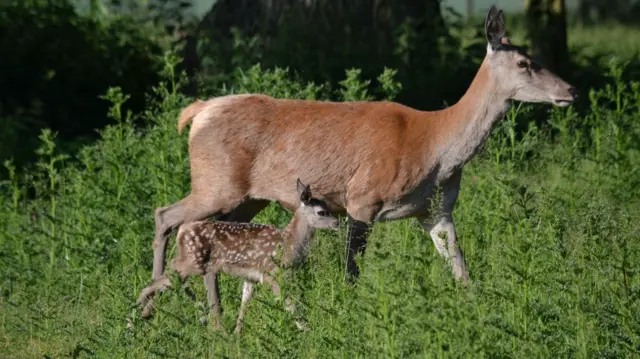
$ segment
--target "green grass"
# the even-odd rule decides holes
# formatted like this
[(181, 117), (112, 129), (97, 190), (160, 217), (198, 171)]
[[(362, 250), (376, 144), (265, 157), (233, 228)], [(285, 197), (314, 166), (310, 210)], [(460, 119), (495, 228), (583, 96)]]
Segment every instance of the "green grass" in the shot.
[[(247, 313), (244, 337), (214, 332), (201, 324), (206, 298), (201, 280), (191, 279), (198, 303), (175, 289), (157, 299), (159, 311), (151, 320), (143, 321), (133, 302), (151, 277), (153, 208), (174, 202), (188, 193), (189, 180), (186, 135), (178, 136), (175, 127), (177, 112), (189, 101), (176, 92), (171, 63), (165, 72), (167, 82), (158, 88), (147, 112), (138, 116), (150, 125), (147, 130), (133, 130), (132, 118), (118, 111), (124, 98), (116, 89), (107, 96), (114, 104), (111, 114), (118, 124), (104, 129), (101, 140), (72, 158), (57, 157), (52, 133), (43, 132), (39, 166), (17, 173), (5, 182), (0, 200), (0, 353), (7, 358), (64, 357), (132, 358), (268, 357), (287, 358), (443, 357), (468, 358), (638, 358), (640, 349), (640, 254), (639, 189), (640, 84), (622, 82), (619, 69), (614, 66), (608, 87), (594, 90), (589, 100), (592, 109), (581, 115), (572, 109), (549, 108), (550, 129), (531, 126), (524, 134), (516, 132), (516, 123), (529, 123), (529, 106), (515, 106), (494, 132), (483, 152), (466, 167), (455, 215), (460, 242), (473, 280), (467, 289), (458, 284), (424, 232), (411, 220), (375, 225), (360, 280), (354, 288), (343, 283), (345, 228), (337, 233), (319, 232), (307, 262), (283, 284), (283, 291), (293, 296), (310, 331), (297, 331), (293, 319), (264, 287), (259, 287)], [(282, 71), (263, 71), (256, 67), (242, 74), (227, 92), (261, 92), (283, 97), (322, 98), (328, 89), (288, 81)], [(223, 326), (231, 333), (240, 302), (242, 280), (222, 275)], [(272, 204), (255, 221), (283, 225), (291, 215)], [(357, 72), (351, 72), (342, 92), (345, 97), (365, 97)], [(175, 255), (175, 241), (171, 239), (168, 257)]]

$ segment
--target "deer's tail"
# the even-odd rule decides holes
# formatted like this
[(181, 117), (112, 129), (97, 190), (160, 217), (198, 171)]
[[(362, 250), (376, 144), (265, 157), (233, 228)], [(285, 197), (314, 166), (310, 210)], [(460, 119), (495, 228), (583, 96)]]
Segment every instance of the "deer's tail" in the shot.
[(199, 100), (197, 100), (182, 110), (178, 119), (178, 133), (181, 133), (184, 127), (190, 123), (195, 116), (201, 112), (206, 105), (206, 102)]

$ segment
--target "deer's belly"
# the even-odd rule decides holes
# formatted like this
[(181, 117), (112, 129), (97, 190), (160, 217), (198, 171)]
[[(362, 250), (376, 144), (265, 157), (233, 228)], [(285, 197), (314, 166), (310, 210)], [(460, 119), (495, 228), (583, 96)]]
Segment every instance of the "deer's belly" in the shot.
[(399, 200), (395, 201), (389, 201), (384, 203), (373, 220), (382, 222), (400, 220), (425, 214), (428, 210), (430, 199), (433, 195), (432, 186), (426, 181), (413, 190), (412, 192), (408, 193)]
[(375, 221), (383, 222), (390, 221), (400, 220), (416, 216), (420, 214), (424, 213), (424, 203), (408, 202), (406, 203), (397, 203), (385, 204), (375, 217)]

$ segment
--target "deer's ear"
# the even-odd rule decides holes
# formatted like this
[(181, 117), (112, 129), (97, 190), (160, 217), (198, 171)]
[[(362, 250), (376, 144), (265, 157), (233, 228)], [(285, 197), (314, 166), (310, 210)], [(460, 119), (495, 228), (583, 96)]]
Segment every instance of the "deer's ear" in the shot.
[(485, 31), (487, 40), (490, 46), (494, 49), (498, 48), (503, 42), (502, 41), (506, 34), (505, 24), (504, 17), (502, 10), (498, 10), (494, 5), (492, 5), (486, 17), (485, 24)]
[(308, 185), (305, 186), (300, 180), (298, 177), (297, 182), (297, 191), (299, 196), (302, 203), (308, 203), (311, 197), (310, 186)]

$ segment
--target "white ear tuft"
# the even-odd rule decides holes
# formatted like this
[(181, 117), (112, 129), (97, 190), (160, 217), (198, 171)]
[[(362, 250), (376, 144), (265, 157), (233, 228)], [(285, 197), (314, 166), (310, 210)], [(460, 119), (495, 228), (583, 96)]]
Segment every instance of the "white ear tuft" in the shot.
[(493, 51), (495, 51), (490, 43), (488, 43), (487, 46), (487, 54), (491, 54), (495, 52)]

